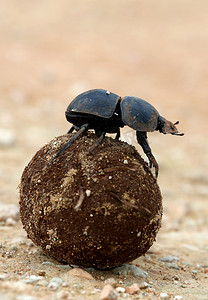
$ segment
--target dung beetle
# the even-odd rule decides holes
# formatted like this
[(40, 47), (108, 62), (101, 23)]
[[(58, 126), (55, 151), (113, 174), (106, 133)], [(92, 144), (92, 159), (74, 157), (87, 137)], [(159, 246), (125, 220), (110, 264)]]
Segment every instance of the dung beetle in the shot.
[(183, 133), (179, 133), (176, 126), (179, 122), (173, 123), (160, 116), (159, 112), (148, 102), (137, 97), (127, 96), (123, 98), (109, 91), (101, 89), (93, 89), (82, 93), (75, 98), (69, 105), (65, 113), (67, 121), (73, 124), (68, 133), (71, 133), (75, 130), (77, 130), (76, 134), (61, 149), (55, 156), (52, 161), (62, 154), (82, 133), (86, 132), (90, 129), (93, 129), (98, 137), (97, 141), (93, 144), (89, 150), (91, 152), (103, 139), (107, 133), (116, 133), (116, 139), (120, 139), (120, 128), (121, 128), (127, 125), (136, 131), (137, 140), (149, 160), (150, 166), (155, 168), (155, 174), (157, 178), (159, 168), (155, 158), (153, 155), (147, 139), (147, 132), (151, 132), (157, 130), (164, 134), (169, 134), (181, 136), (184, 134)]

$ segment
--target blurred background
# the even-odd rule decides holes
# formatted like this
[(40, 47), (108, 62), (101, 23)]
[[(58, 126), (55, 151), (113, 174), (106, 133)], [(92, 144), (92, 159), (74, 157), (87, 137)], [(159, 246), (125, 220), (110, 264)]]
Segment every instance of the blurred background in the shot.
[[(0, 0), (0, 7), (0, 174), (0, 203), (19, 203), (18, 186), (23, 169), (39, 148), (56, 136), (66, 133), (70, 126), (65, 119), (64, 112), (69, 103), (77, 94), (92, 88), (103, 88), (123, 96), (127, 95), (138, 96), (148, 101), (157, 108), (161, 115), (173, 122), (179, 120), (178, 130), (186, 133), (184, 137), (165, 136), (157, 132), (149, 134), (149, 140), (152, 150), (160, 165), (160, 169), (158, 182), (162, 191), (164, 204), (163, 232), (183, 230), (189, 231), (204, 232), (207, 240), (208, 174), (208, 129), (207, 118), (208, 114), (207, 93), (208, 67), (208, 4), (206, 0), (195, 1), (191, 0), (149, 0), (145, 1), (131, 0), (87, 0), (83, 1), (67, 0), (52, 1), (46, 0), (10, 0), (4, 1)], [(123, 130), (122, 138), (128, 138), (134, 143), (134, 132), (127, 128)], [(136, 145), (141, 154), (141, 149)]]

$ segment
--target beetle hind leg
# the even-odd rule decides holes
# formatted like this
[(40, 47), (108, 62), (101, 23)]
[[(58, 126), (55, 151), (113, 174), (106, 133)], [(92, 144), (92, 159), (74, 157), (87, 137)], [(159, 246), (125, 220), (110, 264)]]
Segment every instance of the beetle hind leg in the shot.
[(158, 175), (159, 167), (157, 162), (152, 152), (147, 139), (147, 135), (146, 132), (142, 132), (136, 131), (137, 140), (140, 145), (145, 153), (149, 160), (149, 165), (151, 169), (152, 165), (155, 169), (155, 175), (157, 179)]

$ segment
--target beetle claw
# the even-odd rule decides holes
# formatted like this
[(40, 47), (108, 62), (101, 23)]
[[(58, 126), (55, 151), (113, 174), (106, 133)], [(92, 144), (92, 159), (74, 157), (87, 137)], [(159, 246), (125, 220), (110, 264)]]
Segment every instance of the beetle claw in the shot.
[(154, 167), (155, 169), (155, 176), (157, 179), (158, 175), (159, 167), (157, 162), (155, 158), (151, 152), (147, 152), (149, 153), (146, 153), (149, 160), (149, 166), (150, 168)]

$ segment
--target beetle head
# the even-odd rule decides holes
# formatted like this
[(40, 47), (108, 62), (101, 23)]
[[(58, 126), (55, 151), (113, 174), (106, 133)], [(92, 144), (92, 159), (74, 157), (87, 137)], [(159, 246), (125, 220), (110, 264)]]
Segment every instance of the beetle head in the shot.
[(158, 129), (161, 133), (166, 134), (170, 134), (175, 135), (182, 136), (185, 134), (183, 133), (179, 133), (179, 132), (175, 125), (179, 124), (179, 121), (178, 121), (174, 123), (171, 122), (160, 116), (159, 118)]

